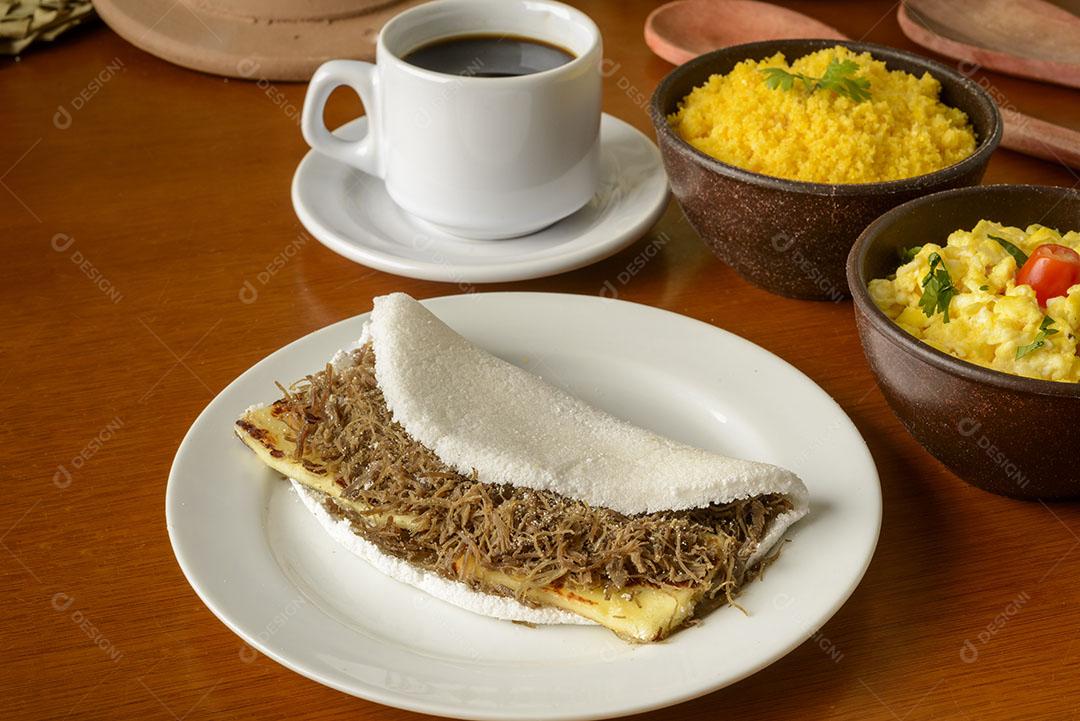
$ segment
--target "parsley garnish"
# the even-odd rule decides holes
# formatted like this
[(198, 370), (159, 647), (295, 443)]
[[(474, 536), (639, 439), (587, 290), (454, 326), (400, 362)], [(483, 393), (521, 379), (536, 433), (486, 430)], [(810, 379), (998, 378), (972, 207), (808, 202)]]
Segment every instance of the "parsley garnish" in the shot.
[(979, 290), (982, 291), (988, 291), (989, 289), (989, 285), (984, 285), (986, 284), (979, 286)]
[(1018, 270), (1028, 261), (1028, 256), (1019, 248), (1007, 240), (998, 236), (988, 234), (987, 237), (994, 240), (1010, 255), (1015, 259)]
[(760, 68), (765, 77), (766, 86), (774, 90), (779, 89), (790, 91), (794, 86), (796, 81), (801, 81), (808, 93), (812, 93), (820, 89), (825, 89), (846, 97), (857, 103), (870, 99), (870, 83), (867, 79), (851, 77), (859, 70), (859, 65), (851, 60), (838, 60), (834, 58), (830, 62), (821, 78), (816, 78), (798, 73), (793, 73), (783, 68), (774, 67)]
[(930, 255), (928, 259), (930, 263), (929, 271), (922, 281), (923, 292), (919, 302), (920, 307), (928, 318), (932, 317), (936, 312), (944, 312), (944, 317), (943, 321), (946, 325), (950, 322), (949, 307), (951, 300), (959, 291), (954, 287), (946, 266), (939, 254), (935, 252)]
[(907, 263), (914, 259), (922, 249), (922, 246), (914, 246), (909, 248), (897, 247), (897, 254), (902, 263)]
[(1051, 328), (1055, 321), (1047, 315), (1045, 316), (1040, 324), (1039, 329), (1032, 343), (1018, 347), (1015, 356), (1017, 360), (1034, 351), (1044, 347), (1048, 344), (1048, 337), (1059, 332), (1057, 329)]

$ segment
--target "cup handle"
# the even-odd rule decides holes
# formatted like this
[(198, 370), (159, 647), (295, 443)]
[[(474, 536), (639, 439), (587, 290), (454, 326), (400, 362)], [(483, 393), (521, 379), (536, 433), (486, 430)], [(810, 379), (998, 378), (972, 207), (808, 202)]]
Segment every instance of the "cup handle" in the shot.
[[(384, 170), (381, 155), (378, 149), (379, 127), (378, 73), (376, 65), (367, 62), (347, 60), (333, 60), (325, 63), (316, 70), (310, 82), (305, 99), (301, 119), (302, 134), (307, 143), (317, 151), (376, 177), (384, 177)], [(326, 102), (332, 91), (341, 85), (348, 85), (358, 93), (364, 105), (368, 122), (366, 135), (358, 141), (347, 141), (333, 135), (326, 127), (323, 120), (323, 113)]]

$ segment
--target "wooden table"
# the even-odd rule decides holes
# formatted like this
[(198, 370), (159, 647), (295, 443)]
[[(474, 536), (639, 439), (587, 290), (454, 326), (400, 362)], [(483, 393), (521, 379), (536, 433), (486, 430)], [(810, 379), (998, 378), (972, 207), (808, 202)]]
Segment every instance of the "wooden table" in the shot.
[[(175, 449), (197, 413), (227, 383), (265, 355), (308, 332), (369, 309), (371, 296), (402, 289), (420, 298), (459, 292), (456, 286), (394, 277), (346, 261), (304, 236), (288, 200), (291, 174), (306, 149), (296, 124), (304, 86), (242, 82), (189, 72), (149, 56), (98, 25), (0, 66), (0, 217), (3, 227), (3, 441), (0, 445), (3, 616), (0, 714), (8, 718), (277, 718), (404, 719), (416, 716), (362, 701), (318, 685), (263, 657), (244, 663), (240, 641), (206, 609), (183, 578), (170, 550), (163, 509), (166, 478)], [(647, 239), (603, 263), (558, 277), (486, 288), (597, 294), (660, 232), (670, 237), (661, 254), (620, 288), (620, 297), (673, 310), (734, 331), (793, 363), (833, 395), (859, 426), (877, 460), (886, 501), (879, 549), (862, 586), (822, 631), (778, 663), (737, 685), (650, 717), (773, 719), (1072, 719), (1080, 714), (1080, 507), (1011, 501), (971, 489), (938, 464), (905, 432), (886, 406), (860, 351), (850, 305), (789, 300), (752, 288), (709, 254), (673, 205)], [(581, 3), (603, 28), (608, 56), (605, 109), (652, 134), (644, 107), (652, 88), (671, 67), (644, 47), (641, 24), (654, 2), (603, 3)], [(854, 37), (918, 50), (900, 34), (890, 2), (820, 2), (791, 3)], [(1002, 100), (1038, 117), (1075, 126), (1080, 122), (1080, 92), (982, 72), (976, 74)], [(985, 181), (1077, 185), (1076, 173), (999, 149)], [(360, 112), (355, 97), (335, 97), (327, 118), (335, 126)], [(240, 301), (246, 283), (258, 290), (255, 302)]]

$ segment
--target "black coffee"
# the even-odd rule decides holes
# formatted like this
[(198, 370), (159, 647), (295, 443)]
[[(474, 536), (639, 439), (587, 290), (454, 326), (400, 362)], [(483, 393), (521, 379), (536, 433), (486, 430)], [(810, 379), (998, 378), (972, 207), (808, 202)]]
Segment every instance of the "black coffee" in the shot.
[(431, 71), (460, 76), (492, 78), (520, 76), (546, 71), (567, 63), (574, 59), (574, 55), (565, 49), (539, 40), (516, 36), (490, 35), (467, 35), (438, 40), (411, 51), (403, 58), (406, 62)]

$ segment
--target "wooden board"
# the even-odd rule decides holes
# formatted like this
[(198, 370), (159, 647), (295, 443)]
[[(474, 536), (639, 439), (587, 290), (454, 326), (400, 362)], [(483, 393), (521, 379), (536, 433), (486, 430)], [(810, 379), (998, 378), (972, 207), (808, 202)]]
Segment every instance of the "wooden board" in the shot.
[(1041, 0), (905, 0), (897, 8), (898, 21), (906, 36), (925, 47), (961, 62), (961, 69), (967, 72), (979, 66), (1018, 76), (1080, 88), (1080, 17), (1063, 7)]

